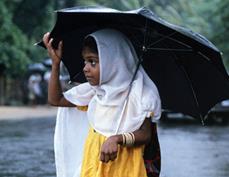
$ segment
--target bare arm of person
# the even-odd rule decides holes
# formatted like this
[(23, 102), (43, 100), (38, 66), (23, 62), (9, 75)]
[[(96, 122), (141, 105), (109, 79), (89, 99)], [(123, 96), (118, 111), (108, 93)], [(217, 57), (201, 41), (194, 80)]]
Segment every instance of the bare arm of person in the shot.
[(52, 44), (53, 38), (50, 39), (50, 33), (46, 33), (43, 37), (43, 42), (47, 49), (49, 55), (52, 61), (52, 65), (51, 74), (49, 81), (48, 88), (48, 103), (54, 106), (72, 107), (76, 106), (73, 104), (65, 99), (62, 93), (62, 89), (61, 87), (59, 78), (60, 74), (60, 65), (62, 54), (63, 42), (61, 41), (59, 42), (57, 50), (52, 47)]
[[(104, 143), (101, 148), (100, 159), (101, 161), (106, 163), (110, 161), (110, 160), (112, 161), (116, 159), (118, 151), (118, 145), (123, 145), (123, 142), (122, 135), (113, 135), (115, 136), (110, 136)], [(147, 145), (150, 142), (152, 133), (151, 128), (151, 120), (150, 118), (146, 118), (143, 123), (139, 130), (137, 130), (131, 133), (133, 133), (135, 137), (135, 141), (134, 146), (145, 145), (143, 144)]]

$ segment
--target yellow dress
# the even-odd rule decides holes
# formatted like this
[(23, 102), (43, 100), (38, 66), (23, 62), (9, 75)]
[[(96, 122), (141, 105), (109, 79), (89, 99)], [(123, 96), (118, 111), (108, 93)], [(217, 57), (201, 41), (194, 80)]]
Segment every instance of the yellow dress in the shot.
[(106, 139), (106, 137), (96, 132), (91, 128), (88, 135), (85, 145), (84, 150), (83, 161), (81, 171), (81, 177), (147, 177), (143, 157), (144, 146), (132, 147), (127, 147), (119, 146), (118, 154), (116, 159), (113, 161), (109, 161), (108, 163), (104, 163), (100, 161), (100, 150), (102, 145)]

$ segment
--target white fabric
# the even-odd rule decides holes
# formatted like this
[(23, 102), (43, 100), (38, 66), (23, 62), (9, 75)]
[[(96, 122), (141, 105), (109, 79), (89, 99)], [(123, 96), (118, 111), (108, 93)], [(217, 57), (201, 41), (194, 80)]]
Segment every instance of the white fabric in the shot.
[(56, 173), (57, 177), (80, 177), (81, 167), (83, 156), (83, 148), (87, 134), (89, 129), (87, 117), (85, 112), (77, 110), (77, 108), (72, 108), (60, 107), (57, 114), (56, 125), (54, 139), (55, 165), (56, 163)]
[(80, 106), (88, 106), (88, 105), (90, 101), (93, 97), (95, 94), (95, 90), (93, 89), (92, 88), (88, 82), (87, 83), (81, 84), (77, 86), (76, 86), (69, 90), (64, 93), (64, 97), (69, 101), (74, 104)]
[[(149, 116), (152, 111), (154, 114), (153, 121), (160, 119), (161, 109), (161, 104), (158, 91), (154, 83), (149, 78), (141, 66), (139, 70), (132, 86), (129, 98), (126, 101), (130, 83), (137, 65), (138, 58), (134, 49), (130, 41), (121, 33), (112, 29), (102, 29), (90, 35), (96, 40), (98, 51), (100, 67), (100, 85), (92, 88), (97, 92), (89, 103), (88, 116), (89, 121), (93, 128), (100, 133), (106, 136), (134, 131), (140, 128), (145, 118)], [(121, 114), (122, 110), (124, 114)]]
[(87, 113), (90, 125), (97, 131), (105, 136), (109, 136), (126, 132), (131, 132), (140, 128), (145, 118), (150, 116), (153, 111), (154, 116), (151, 121), (156, 121), (160, 118), (161, 110), (161, 104), (159, 95), (156, 86), (149, 78), (141, 66), (138, 71), (128, 99), (126, 99), (128, 94), (129, 86), (137, 64), (138, 58), (132, 45), (128, 39), (121, 33), (112, 29), (103, 29), (89, 35), (96, 40), (98, 50), (100, 69), (100, 84), (97, 86), (91, 86), (87, 83), (82, 84), (74, 88), (71, 92), (74, 93), (76, 99), (75, 104), (82, 105), (89, 105)]

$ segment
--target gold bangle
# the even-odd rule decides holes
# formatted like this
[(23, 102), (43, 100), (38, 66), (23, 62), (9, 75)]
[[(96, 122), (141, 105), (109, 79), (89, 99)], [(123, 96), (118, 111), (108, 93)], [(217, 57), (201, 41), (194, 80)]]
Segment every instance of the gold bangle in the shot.
[(134, 145), (135, 141), (135, 135), (131, 132), (129, 133), (123, 133), (122, 136), (122, 141), (123, 139), (122, 145), (126, 146), (130, 146), (129, 147)]
[(133, 142), (133, 141), (132, 137), (130, 133), (126, 133), (124, 134), (126, 138), (126, 146), (132, 146)]
[(132, 145), (134, 145), (135, 141), (135, 137), (134, 133), (131, 132), (130, 134), (132, 138)]
[(122, 134), (122, 142), (123, 140), (122, 145), (126, 145), (126, 138), (124, 134)]

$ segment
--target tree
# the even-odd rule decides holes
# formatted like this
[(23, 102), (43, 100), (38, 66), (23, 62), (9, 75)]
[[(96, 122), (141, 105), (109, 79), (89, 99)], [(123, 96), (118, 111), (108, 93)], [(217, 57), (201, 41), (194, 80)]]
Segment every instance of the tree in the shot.
[(25, 0), (19, 0), (21, 1), (16, 1), (12, 10), (13, 16), (13, 22), (26, 34), (28, 38), (36, 38), (40, 37), (40, 34), (42, 34), (53, 25), (53, 20), (54, 2), (52, 1), (41, 0), (37, 1)]
[(2, 41), (0, 45), (0, 64), (4, 66), (5, 68), (5, 74), (8, 76), (14, 77), (18, 77), (22, 75), (25, 72), (26, 66), (29, 62), (29, 58), (28, 58), (26, 53), (28, 48), (27, 47), (27, 42), (28, 42), (26, 37), (17, 26), (13, 24), (12, 19), (12, 15), (9, 10), (5, 4), (5, 0), (1, 1), (0, 2), (0, 32), (1, 30), (0, 37), (0, 41)]
[(224, 61), (228, 68), (229, 70), (229, 44), (228, 46), (229, 36), (228, 32), (229, 30), (229, 13), (228, 9), (229, 5), (229, 1), (220, 1), (218, 0), (216, 6), (219, 8), (215, 10), (214, 10), (212, 14), (212, 18), (215, 22), (215, 25), (212, 26), (212, 38), (216, 43), (219, 48), (222, 52), (223, 53), (222, 58), (223, 56)]

